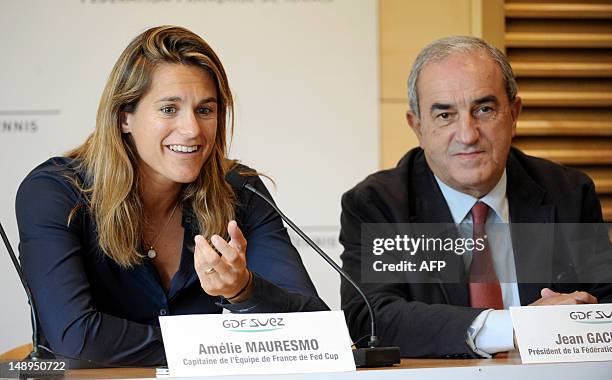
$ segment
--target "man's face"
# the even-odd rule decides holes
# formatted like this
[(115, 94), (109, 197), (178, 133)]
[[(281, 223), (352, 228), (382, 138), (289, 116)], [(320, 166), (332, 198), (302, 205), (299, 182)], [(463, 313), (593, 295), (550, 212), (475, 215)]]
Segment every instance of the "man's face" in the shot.
[(479, 198), (485, 195), (497, 184), (504, 170), (512, 139), (515, 135), (517, 118), (520, 111), (521, 101), (517, 96), (514, 102), (510, 103), (505, 91), (501, 69), (486, 53), (476, 51), (468, 53), (452, 55), (440, 62), (427, 64), (422, 70), (417, 84), (419, 97), (420, 120), (411, 112), (407, 113), (408, 122), (416, 133), (429, 165), (436, 176), (446, 184), (457, 190)]

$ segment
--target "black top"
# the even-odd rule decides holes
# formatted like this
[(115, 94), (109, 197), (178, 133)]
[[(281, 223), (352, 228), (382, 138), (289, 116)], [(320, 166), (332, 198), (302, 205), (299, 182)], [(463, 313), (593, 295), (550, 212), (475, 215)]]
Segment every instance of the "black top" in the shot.
[[(83, 178), (69, 158), (57, 157), (48, 160), (33, 170), (22, 183), (17, 193), (16, 210), (20, 239), (20, 259), (37, 308), (42, 341), (60, 356), (91, 361), (96, 364), (149, 366), (166, 363), (158, 316), (186, 314), (220, 313), (223, 307), (233, 312), (285, 312), (329, 310), (318, 296), (298, 253), (291, 243), (280, 218), (270, 206), (247, 190), (235, 190), (237, 198), (236, 219), (248, 243), (246, 258), (248, 268), (254, 273), (254, 291), (250, 300), (231, 305), (219, 297), (210, 296), (203, 291), (194, 268), (193, 253), (196, 222), (188, 205), (183, 205), (184, 238), (179, 269), (172, 279), (167, 294), (154, 266), (147, 257), (142, 264), (128, 269), (122, 268), (100, 250), (94, 221), (87, 207), (81, 207), (68, 227), (67, 222), (70, 211), (79, 203), (83, 203), (83, 195), (65, 176), (76, 177), (82, 184)], [(248, 182), (262, 192), (270, 195), (259, 177), (249, 177)]]

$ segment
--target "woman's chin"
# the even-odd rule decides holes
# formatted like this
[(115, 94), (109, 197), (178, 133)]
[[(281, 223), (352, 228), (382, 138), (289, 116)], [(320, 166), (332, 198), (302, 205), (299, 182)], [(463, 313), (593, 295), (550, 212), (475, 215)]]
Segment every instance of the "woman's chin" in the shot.
[(175, 182), (182, 184), (188, 184), (193, 182), (197, 180), (198, 176), (197, 173), (196, 175), (186, 176), (181, 176), (175, 179)]
[(182, 184), (186, 184), (194, 182), (198, 178), (199, 174), (199, 171), (190, 171), (188, 172), (183, 172), (177, 173), (179, 172), (168, 173), (166, 176), (167, 180), (168, 179), (172, 182)]

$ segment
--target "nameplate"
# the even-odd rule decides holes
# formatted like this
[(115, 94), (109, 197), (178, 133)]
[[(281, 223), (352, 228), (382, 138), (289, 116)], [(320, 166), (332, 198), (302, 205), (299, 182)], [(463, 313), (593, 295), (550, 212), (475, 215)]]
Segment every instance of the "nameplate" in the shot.
[(570, 305), (514, 307), (510, 308), (516, 338), (522, 362), (529, 363), (571, 362), (590, 361), (607, 361), (612, 360), (612, 304), (597, 304), (593, 305)]
[(351, 341), (342, 311), (260, 314), (229, 314), (164, 316), (159, 318), (170, 376), (197, 376), (326, 372), (355, 371), (355, 365), (351, 348)]

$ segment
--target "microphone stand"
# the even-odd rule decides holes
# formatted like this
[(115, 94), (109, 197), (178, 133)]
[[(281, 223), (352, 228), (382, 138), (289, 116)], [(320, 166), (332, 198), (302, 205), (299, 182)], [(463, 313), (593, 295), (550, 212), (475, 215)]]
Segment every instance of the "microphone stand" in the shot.
[(31, 292), (26, 280), (25, 276), (13, 250), (3, 227), (0, 222), (0, 234), (19, 277), (27, 296), (30, 307), (31, 315), (30, 314), (32, 329), (32, 344), (33, 348), (26, 359), (36, 361), (43, 358), (39, 345), (38, 336), (38, 325), (35, 306)]
[[(229, 182), (245, 188), (258, 196), (271, 206), (279, 215), (294, 231), (347, 281), (353, 286), (364, 300), (367, 306), (371, 321), (370, 328), (371, 332), (367, 348), (358, 348), (353, 350), (353, 354), (356, 366), (361, 367), (372, 367), (389, 366), (400, 363), (400, 352), (399, 347), (379, 347), (379, 342), (376, 333), (376, 327), (375, 314), (369, 301), (361, 289), (347, 273), (337, 264), (313, 241), (296, 225), (275, 205), (273, 201), (242, 179), (238, 179), (231, 171), (226, 177)], [(242, 180), (243, 184), (238, 182)]]

